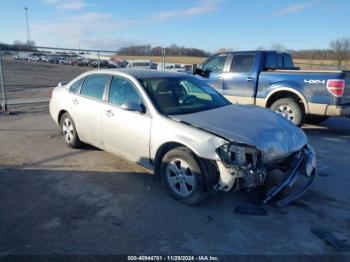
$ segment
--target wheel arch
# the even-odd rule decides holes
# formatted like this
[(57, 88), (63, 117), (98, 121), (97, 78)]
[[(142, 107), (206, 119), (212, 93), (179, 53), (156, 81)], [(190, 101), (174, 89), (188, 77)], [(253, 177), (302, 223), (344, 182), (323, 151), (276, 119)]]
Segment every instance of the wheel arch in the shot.
[(171, 150), (178, 147), (183, 147), (187, 148), (192, 151), (197, 158), (198, 158), (200, 167), (205, 177), (207, 188), (210, 193), (214, 193), (213, 186), (217, 184), (219, 180), (219, 175), (220, 177), (218, 166), (214, 160), (206, 159), (199, 156), (191, 147), (179, 142), (167, 142), (161, 145), (158, 149), (155, 155), (154, 162), (153, 160), (155, 179), (159, 181), (161, 177), (160, 173), (160, 169), (161, 161), (165, 154)]
[(193, 150), (185, 144), (173, 141), (169, 142), (167, 142), (158, 147), (157, 152), (156, 150), (155, 156), (153, 161), (154, 167), (154, 173), (157, 180), (161, 179), (160, 178), (160, 164), (163, 157), (166, 153), (173, 149), (177, 147), (184, 147), (189, 148), (193, 153)]
[(308, 114), (309, 110), (307, 101), (303, 94), (297, 90), (294, 89), (289, 87), (283, 87), (277, 89), (272, 92), (267, 96), (266, 101), (265, 107), (270, 108), (270, 107), (273, 103), (279, 99), (284, 98), (294, 98), (298, 100), (301, 102), (305, 114)]
[(68, 111), (63, 109), (61, 110), (60, 110), (58, 115), (57, 118), (58, 124), (60, 124), (62, 116), (64, 115), (62, 114), (68, 113)]

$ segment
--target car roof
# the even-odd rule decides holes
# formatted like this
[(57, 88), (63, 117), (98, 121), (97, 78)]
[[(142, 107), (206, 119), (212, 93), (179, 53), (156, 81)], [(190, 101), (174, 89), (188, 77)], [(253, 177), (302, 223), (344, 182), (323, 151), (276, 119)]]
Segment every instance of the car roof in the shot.
[(153, 78), (174, 77), (179, 77), (190, 76), (187, 74), (170, 71), (166, 71), (151, 69), (103, 69), (101, 70), (95, 70), (89, 71), (89, 74), (98, 73), (106, 73), (106, 74), (115, 72), (119, 72), (131, 75), (132, 76), (139, 79), (149, 78)]

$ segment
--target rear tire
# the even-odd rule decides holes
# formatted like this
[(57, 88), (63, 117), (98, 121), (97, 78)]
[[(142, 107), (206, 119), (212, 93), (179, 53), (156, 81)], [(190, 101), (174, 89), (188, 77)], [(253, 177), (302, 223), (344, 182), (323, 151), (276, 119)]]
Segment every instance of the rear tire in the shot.
[(64, 113), (62, 116), (60, 121), (61, 133), (66, 144), (69, 146), (73, 148), (79, 148), (82, 144), (82, 143), (79, 138), (74, 122), (70, 115), (68, 113)]
[(293, 122), (295, 125), (300, 126), (303, 124), (304, 118), (304, 113), (301, 105), (294, 100), (295, 99), (289, 98), (283, 98), (275, 101), (270, 107), (271, 110), (279, 114), (289, 120)]
[(328, 119), (328, 116), (323, 116), (313, 115), (309, 115), (307, 116), (306, 117), (306, 122), (310, 124), (319, 124)]
[(196, 155), (192, 151), (185, 147), (177, 147), (166, 153), (162, 159), (160, 166), (160, 172), (163, 183), (175, 199), (185, 204), (192, 205), (200, 203), (207, 198), (208, 194), (205, 178), (204, 170), (202, 170), (200, 161)]

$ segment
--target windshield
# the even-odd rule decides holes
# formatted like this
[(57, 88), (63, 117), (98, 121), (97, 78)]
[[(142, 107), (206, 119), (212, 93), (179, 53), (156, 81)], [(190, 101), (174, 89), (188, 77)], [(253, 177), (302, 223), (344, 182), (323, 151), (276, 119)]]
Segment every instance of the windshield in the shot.
[(166, 77), (162, 78), (140, 79), (140, 81), (156, 107), (162, 113), (166, 115), (188, 114), (225, 106), (229, 104), (227, 100), (204, 82), (193, 77)]

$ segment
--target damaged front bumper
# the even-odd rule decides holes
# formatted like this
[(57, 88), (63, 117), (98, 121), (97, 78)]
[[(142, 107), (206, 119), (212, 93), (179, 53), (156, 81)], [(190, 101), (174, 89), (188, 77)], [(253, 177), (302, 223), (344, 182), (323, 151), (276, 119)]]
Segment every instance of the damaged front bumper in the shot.
[(301, 175), (307, 178), (306, 182), (302, 185), (295, 191), (282, 198), (277, 200), (275, 204), (277, 206), (283, 206), (287, 205), (305, 193), (310, 187), (313, 183), (315, 179), (316, 175), (316, 157), (314, 149), (310, 146), (306, 145), (303, 149), (293, 155), (292, 164), (290, 168), (285, 172), (285, 178), (276, 185), (269, 189), (266, 194), (262, 202), (264, 204), (271, 200), (275, 196), (282, 191), (287, 188), (291, 188)]
[[(283, 206), (288, 204), (299, 197), (310, 188), (316, 176), (316, 157), (314, 149), (309, 145), (305, 145), (302, 149), (294, 153), (279, 163), (269, 164), (265, 164), (259, 161), (259, 152), (249, 148), (233, 146), (231, 151), (229, 146), (225, 149), (228, 153), (219, 152), (222, 161), (217, 161), (218, 168), (220, 173), (220, 177), (218, 185), (218, 190), (228, 191), (235, 187), (237, 191), (243, 188), (250, 189), (263, 184), (268, 172), (275, 170), (279, 170), (283, 172), (283, 179), (267, 191), (262, 201), (263, 205), (268, 202), (285, 189), (291, 188), (302, 175), (307, 180), (296, 190), (276, 202), (276, 206)], [(230, 155), (234, 151), (236, 162), (229, 159)], [(244, 157), (237, 157), (237, 151), (238, 155), (242, 155)], [(249, 164), (244, 162), (250, 159)], [(241, 159), (240, 160), (238, 164), (237, 159)], [(249, 157), (251, 153), (253, 157)]]

